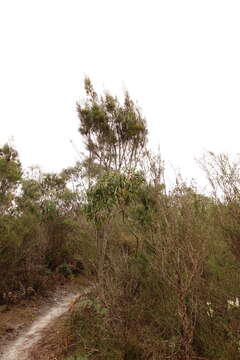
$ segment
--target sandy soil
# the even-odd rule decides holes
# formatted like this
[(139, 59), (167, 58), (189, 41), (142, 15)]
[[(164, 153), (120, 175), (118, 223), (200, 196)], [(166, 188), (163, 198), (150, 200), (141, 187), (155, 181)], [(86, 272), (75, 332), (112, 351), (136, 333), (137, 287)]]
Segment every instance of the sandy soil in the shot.
[(60, 319), (66, 314), (73, 303), (87, 291), (86, 286), (80, 286), (74, 283), (63, 286), (59, 288), (50, 296), (46, 298), (38, 298), (23, 301), (19, 304), (11, 307), (10, 310), (0, 313), (0, 360), (16, 360), (51, 359), (56, 360), (61, 359), (55, 356), (55, 352), (62, 352), (58, 349), (67, 348), (67, 337), (64, 330), (64, 322)]

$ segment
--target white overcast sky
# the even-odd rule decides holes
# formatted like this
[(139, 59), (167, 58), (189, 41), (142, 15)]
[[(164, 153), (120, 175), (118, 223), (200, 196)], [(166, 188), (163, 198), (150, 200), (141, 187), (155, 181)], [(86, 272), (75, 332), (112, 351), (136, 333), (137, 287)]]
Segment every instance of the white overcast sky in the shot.
[(158, 143), (163, 157), (175, 167), (181, 169), (184, 177), (198, 177), (198, 171), (193, 159), (207, 150), (235, 154), (240, 152), (240, 6), (240, 1), (218, 0), (82, 0), (0, 0), (0, 145), (12, 137), (25, 167), (38, 164), (46, 171), (57, 171), (73, 164), (76, 158), (70, 139), (79, 147), (81, 143), (75, 107), (76, 101), (83, 98), (83, 77), (88, 74), (98, 91), (108, 90), (119, 96), (126, 87), (142, 109), (150, 130), (150, 144), (156, 147)]

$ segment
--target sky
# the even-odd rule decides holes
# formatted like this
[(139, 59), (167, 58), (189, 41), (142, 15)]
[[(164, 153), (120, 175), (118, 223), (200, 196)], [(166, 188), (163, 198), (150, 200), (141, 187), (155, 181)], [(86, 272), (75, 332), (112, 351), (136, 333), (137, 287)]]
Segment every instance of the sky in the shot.
[(201, 157), (205, 151), (226, 152), (234, 155), (240, 152), (239, 130), (240, 124), (240, 2), (231, 0), (89, 0), (0, 0), (0, 145), (11, 140), (17, 149), (24, 167), (38, 164), (45, 171), (59, 171), (63, 168), (74, 164), (78, 157), (75, 148), (81, 149), (82, 144), (78, 129), (79, 123), (76, 112), (76, 102), (84, 100), (83, 79), (89, 75), (98, 93), (107, 90), (121, 97), (123, 89), (128, 89), (133, 99), (138, 103), (147, 121), (150, 135), (149, 145), (155, 149), (159, 146), (162, 156), (170, 167), (182, 171), (183, 177), (198, 179), (202, 176), (194, 159)]

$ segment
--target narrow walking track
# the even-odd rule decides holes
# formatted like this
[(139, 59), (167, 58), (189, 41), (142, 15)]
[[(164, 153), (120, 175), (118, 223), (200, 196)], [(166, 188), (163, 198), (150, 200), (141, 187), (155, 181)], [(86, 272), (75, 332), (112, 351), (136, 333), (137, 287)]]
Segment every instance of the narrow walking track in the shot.
[(78, 298), (83, 295), (87, 294), (89, 292), (89, 288), (87, 288), (79, 294), (69, 294), (63, 298), (57, 303), (53, 305), (47, 313), (39, 317), (31, 326), (26, 332), (21, 335), (11, 344), (6, 348), (4, 352), (0, 357), (1, 360), (30, 360), (29, 356), (30, 350), (32, 350), (35, 344), (40, 340), (45, 329), (59, 317), (65, 313), (74, 302)]

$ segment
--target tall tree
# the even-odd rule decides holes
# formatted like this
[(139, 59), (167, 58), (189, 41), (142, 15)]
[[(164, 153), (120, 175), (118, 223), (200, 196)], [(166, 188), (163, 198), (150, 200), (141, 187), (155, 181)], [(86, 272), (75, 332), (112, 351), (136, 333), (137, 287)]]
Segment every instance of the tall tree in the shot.
[(77, 110), (80, 121), (79, 131), (83, 137), (88, 153), (88, 158), (85, 160), (88, 165), (96, 168), (96, 165), (105, 170), (113, 170), (120, 171), (124, 168), (132, 169), (136, 167), (140, 157), (144, 153), (147, 140), (147, 136), (148, 132), (145, 121), (141, 114), (139, 109), (134, 103), (127, 92), (125, 92), (124, 103), (120, 104), (119, 100), (107, 92), (102, 96), (98, 96), (93, 87), (89, 78), (85, 78), (85, 83), (86, 99), (83, 105), (77, 104)]
[(0, 148), (0, 214), (3, 215), (11, 207), (12, 201), (14, 197), (14, 192), (18, 185), (21, 178), (22, 174), (21, 164), (19, 160), (17, 151), (9, 145), (5, 144), (4, 146)]

